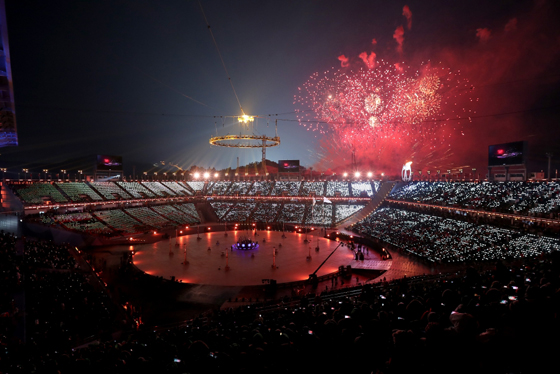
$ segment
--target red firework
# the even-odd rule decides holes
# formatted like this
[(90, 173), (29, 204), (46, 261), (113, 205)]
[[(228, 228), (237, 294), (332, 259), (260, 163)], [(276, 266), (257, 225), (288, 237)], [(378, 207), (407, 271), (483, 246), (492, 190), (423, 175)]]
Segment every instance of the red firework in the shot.
[(460, 96), (469, 96), (472, 91), (472, 87), (468, 80), (461, 77), (459, 72), (453, 72), (447, 68), (424, 64), (417, 70), (400, 64), (397, 66), (381, 61), (375, 64), (375, 68), (363, 68), (356, 70), (344, 69), (325, 73), (322, 77), (316, 72), (299, 90), (299, 94), (295, 96), (300, 124), (312, 131), (332, 135), (339, 147), (346, 149), (368, 149), (370, 154), (375, 149), (378, 157), (390, 145), (393, 150), (402, 147), (410, 149), (421, 142), (421, 147), (432, 150), (447, 141), (451, 133), (441, 129), (455, 119), (459, 124), (463, 118), (468, 119), (471, 111), (457, 105)]

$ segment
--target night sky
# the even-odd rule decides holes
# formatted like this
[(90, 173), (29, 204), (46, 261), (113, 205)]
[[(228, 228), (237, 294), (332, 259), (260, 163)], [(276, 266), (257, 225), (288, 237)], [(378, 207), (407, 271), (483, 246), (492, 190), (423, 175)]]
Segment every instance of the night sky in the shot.
[[(363, 151), (358, 160), (362, 167), (396, 174), (406, 160), (414, 160), (413, 169), (486, 168), (488, 144), (528, 140), (530, 171), (546, 168), (546, 152), (555, 153), (553, 168), (560, 168), (560, 70), (560, 7), (556, 1), (367, 1), (300, 0), (296, 1), (201, 1), (205, 13), (245, 113), (271, 117), (271, 121), (260, 119), (250, 128), (243, 129), (230, 118), (219, 117), (239, 115), (240, 110), (197, 1), (192, 0), (28, 1), (6, 1), (19, 146), (0, 150), (0, 162), (14, 169), (32, 167), (37, 169), (58, 163), (70, 169), (79, 167), (71, 161), (99, 154), (122, 155), (128, 172), (136, 165), (136, 172), (151, 170), (149, 166), (160, 161), (173, 162), (185, 168), (195, 165), (219, 168), (235, 167), (238, 155), (241, 165), (260, 160), (261, 150), (241, 150), (211, 147), (208, 143), (210, 136), (245, 133), (274, 136), (274, 120), (279, 118), (278, 133), (283, 143), (267, 152), (268, 160), (299, 159), (304, 166), (342, 168), (350, 165), (350, 150), (324, 147), (332, 139), (297, 124), (293, 97), (313, 73), (342, 68), (338, 56), (348, 56), (351, 69), (361, 67), (360, 52), (375, 53), (378, 59), (415, 66), (430, 60), (459, 72), (472, 83), (476, 114), (471, 120), (458, 121), (453, 137), (439, 146), (435, 157), (397, 146), (385, 160), (369, 159)], [(401, 25), (404, 31), (401, 52), (394, 34)], [(410, 11), (408, 19), (402, 10), (405, 4)]]

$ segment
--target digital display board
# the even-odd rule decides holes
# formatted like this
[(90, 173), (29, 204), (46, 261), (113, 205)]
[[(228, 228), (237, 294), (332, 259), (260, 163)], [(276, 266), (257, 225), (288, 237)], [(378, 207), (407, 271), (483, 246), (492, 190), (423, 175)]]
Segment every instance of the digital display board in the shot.
[(278, 170), (280, 173), (295, 172), (299, 172), (300, 165), (300, 161), (298, 160), (279, 160), (278, 165)]
[(488, 162), (488, 166), (499, 166), (522, 165), (525, 163), (527, 150), (527, 141), (518, 141), (520, 142), (515, 142), (493, 145), (489, 145)]
[(122, 156), (102, 155), (97, 155), (96, 164), (96, 169), (99, 171), (122, 171), (123, 167)]

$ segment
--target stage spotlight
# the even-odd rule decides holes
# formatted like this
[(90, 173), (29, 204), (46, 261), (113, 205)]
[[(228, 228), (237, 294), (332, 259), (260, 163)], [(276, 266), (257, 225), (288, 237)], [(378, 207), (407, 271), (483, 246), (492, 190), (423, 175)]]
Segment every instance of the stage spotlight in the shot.
[(216, 172), (214, 175), (215, 178), (218, 178), (219, 176), (218, 172), (217, 174)]
[(372, 172), (368, 172), (367, 175), (370, 179), (373, 175), (373, 173)]
[(344, 176), (346, 178), (348, 175), (347, 171), (346, 173), (345, 171), (343, 174), (343, 178)]
[(207, 172), (204, 173), (204, 178), (207, 179), (210, 177), (210, 174)]
[(355, 172), (355, 174), (354, 174), (356, 178), (359, 178), (361, 174), (360, 172)]
[(194, 178), (197, 179), (200, 177), (200, 173), (196, 172), (195, 174), (194, 172)]

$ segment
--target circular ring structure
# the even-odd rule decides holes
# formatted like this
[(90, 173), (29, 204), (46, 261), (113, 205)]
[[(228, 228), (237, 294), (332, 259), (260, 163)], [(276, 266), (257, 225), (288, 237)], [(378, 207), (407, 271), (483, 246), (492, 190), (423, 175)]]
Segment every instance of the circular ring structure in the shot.
[[(280, 145), (280, 136), (272, 137), (252, 135), (227, 135), (225, 136), (218, 136), (210, 138), (209, 143), (212, 145), (223, 147), (238, 148), (265, 148), (274, 147)], [(251, 141), (259, 141), (259, 143), (251, 143)], [(240, 141), (235, 143), (228, 143), (234, 141)], [(246, 143), (242, 142), (244, 141), (249, 141)]]

